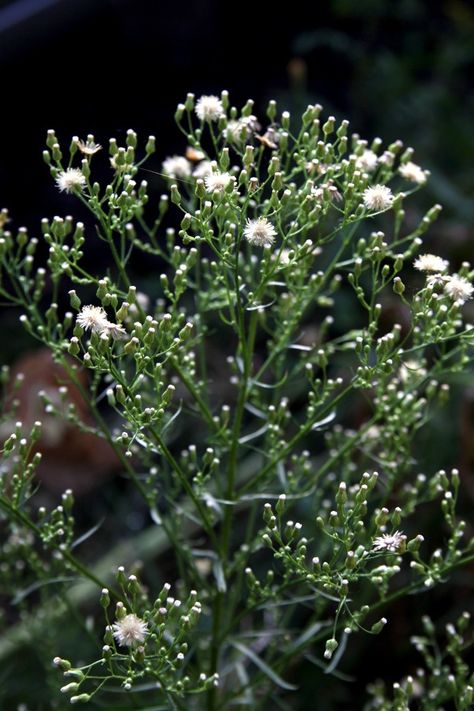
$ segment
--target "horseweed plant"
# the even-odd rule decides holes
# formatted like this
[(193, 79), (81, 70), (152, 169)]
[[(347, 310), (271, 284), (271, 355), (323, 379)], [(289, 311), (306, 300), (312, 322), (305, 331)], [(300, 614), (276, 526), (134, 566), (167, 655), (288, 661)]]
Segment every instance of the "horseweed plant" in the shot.
[[(415, 456), (416, 436), (449, 396), (447, 377), (468, 367), (473, 339), (471, 327), (463, 322), (463, 304), (472, 296), (474, 271), (464, 262), (454, 274), (445, 259), (422, 250), (423, 239), (441, 208), (435, 204), (417, 225), (405, 213), (405, 204), (429, 177), (399, 140), (383, 150), (380, 138), (368, 142), (348, 133), (348, 122), (321, 118), (322, 106), (308, 106), (298, 123), (270, 101), (264, 120), (253, 115), (253, 101), (237, 111), (224, 91), (220, 97), (191, 95), (177, 108), (176, 121), (184, 136), (185, 155), (167, 157), (160, 172), (168, 189), (151, 201), (141, 165), (156, 151), (153, 135), (142, 146), (131, 129), (123, 146), (109, 139), (110, 181), (105, 187), (93, 179), (102, 159), (93, 135), (73, 139), (67, 151), (49, 130), (44, 158), (58, 187), (91, 213), (91, 225), (60, 217), (42, 220), (42, 240), (7, 230), (8, 212), (1, 212), (2, 298), (18, 307), (25, 330), (50, 349), (95, 416), (95, 434), (107, 441), (150, 512), (150, 526), (162, 537), (151, 555), (172, 557), (173, 586), (162, 580), (153, 592), (144, 565), (140, 580), (115, 560), (116, 579), (87, 566), (76, 553), (72, 491), (50, 512), (36, 505), (35, 469), (41, 456), (33, 447), (41, 435), (40, 421), (29, 434), (18, 421), (4, 443), (0, 506), (11, 533), (3, 553), (2, 584), (18, 597), (20, 588), (48, 590), (58, 616), (77, 576), (95, 585), (104, 619), (91, 623), (98, 655), (77, 665), (56, 655), (53, 664), (65, 675), (61, 691), (72, 704), (97, 699), (113, 708), (120, 690), (134, 707), (224, 709), (239, 704), (272, 709), (275, 698), (296, 693), (291, 671), (301, 657), (336, 675), (355, 635), (379, 635), (390, 626), (390, 603), (410, 594), (427, 592), (474, 557), (465, 524), (457, 514), (459, 471), (419, 472)], [(411, 697), (426, 693), (432, 709), (450, 699), (462, 710), (470, 704), (472, 679), (461, 660), (467, 615), (448, 628), (448, 651), (456, 671), (432, 659), (430, 633), (414, 642), (428, 660), (427, 669), (395, 686), (393, 703), (378, 682), (370, 687), (376, 708), (407, 708)], [(158, 271), (148, 295), (130, 281), (129, 262), (142, 252)], [(43, 394), (47, 412), (92, 430), (79, 416), (62, 384), (58, 398)], [(420, 506), (433, 508), (443, 530), (441, 543), (420, 530)], [(98, 250), (97, 236), (111, 253), (107, 273), (96, 273), (88, 250)], [(61, 654), (61, 638), (55, 638), (56, 654)], [(88, 388), (78, 376), (89, 373)]]

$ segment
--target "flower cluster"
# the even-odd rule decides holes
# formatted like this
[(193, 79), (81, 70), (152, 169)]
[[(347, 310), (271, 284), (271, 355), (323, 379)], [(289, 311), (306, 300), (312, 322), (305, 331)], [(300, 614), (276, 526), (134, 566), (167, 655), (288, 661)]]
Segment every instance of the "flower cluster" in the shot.
[[(102, 149), (92, 134), (71, 139), (68, 153), (49, 130), (44, 159), (58, 188), (88, 211), (83, 223), (70, 216), (42, 220), (38, 238), (15, 226), (5, 209), (0, 214), (1, 299), (21, 310), (21, 326), (51, 351), (61, 374), (40, 393), (40, 408), (86, 437), (83, 450), (70, 438), (72, 454), (106, 447), (121, 478), (111, 480), (89, 514), (107, 521), (75, 536), (72, 489), (48, 514), (35, 477), (43, 444), (39, 419), (22, 426), (19, 378), (0, 371), (8, 411), (0, 425), (4, 434), (0, 509), (9, 528), (0, 557), (1, 590), (37, 613), (38, 630), (53, 608), (59, 622), (47, 632), (52, 638), (75, 602), (90, 614), (86, 636), (97, 636), (99, 653), (80, 645), (81, 667), (57, 656), (55, 663), (66, 679), (60, 690), (72, 703), (117, 704), (117, 691), (126, 692), (133, 708), (254, 708), (274, 705), (278, 689), (293, 690), (285, 671), (307, 655), (329, 676), (352, 650), (351, 637), (359, 635), (358, 648), (370, 653), (371, 638), (391, 625), (391, 601), (457, 580), (454, 572), (473, 560), (468, 525), (460, 518), (461, 478), (457, 470), (434, 472), (426, 451), (435, 412), (448, 401), (450, 374), (464, 372), (472, 358), (472, 329), (463, 321), (474, 293), (472, 266), (431, 254), (429, 231), (441, 208), (433, 205), (415, 225), (412, 202), (430, 174), (412, 161), (414, 151), (398, 141), (366, 140), (312, 103), (298, 120), (271, 100), (264, 112), (250, 100), (238, 108), (226, 93), (186, 97), (174, 115), (184, 138), (182, 152), (164, 151), (150, 184), (142, 178), (142, 165), (156, 150), (153, 134), (143, 144), (133, 130), (107, 142), (108, 176), (102, 184), (94, 156)], [(89, 581), (62, 606), (55, 603), (77, 578)], [(407, 708), (411, 684), (403, 682), (395, 704)], [(110, 562), (124, 559), (143, 580), (119, 567), (113, 579)], [(109, 263), (94, 259), (95, 240), (110, 254)], [(90, 597), (96, 589), (104, 616), (94, 614)], [(460, 684), (468, 685), (458, 656), (454, 667)], [(18, 614), (19, 635), (33, 633)], [(82, 544), (90, 535), (96, 537), (86, 556)], [(452, 696), (460, 709), (470, 694)], [(56, 637), (57, 652), (69, 647)]]

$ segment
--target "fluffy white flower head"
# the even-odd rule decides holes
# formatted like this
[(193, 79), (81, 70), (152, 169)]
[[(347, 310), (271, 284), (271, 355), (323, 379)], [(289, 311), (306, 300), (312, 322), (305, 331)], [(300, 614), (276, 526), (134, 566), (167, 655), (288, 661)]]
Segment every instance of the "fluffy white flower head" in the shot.
[(392, 534), (384, 534), (374, 539), (373, 550), (378, 551), (384, 550), (395, 553), (399, 551), (402, 545), (406, 541), (406, 536), (398, 531), (396, 531)]
[(380, 184), (366, 188), (363, 193), (363, 201), (366, 208), (371, 211), (381, 211), (387, 209), (392, 204), (394, 197), (390, 189), (386, 186)]
[(416, 378), (424, 376), (426, 374), (426, 370), (423, 366), (423, 364), (418, 361), (412, 360), (406, 360), (400, 367), (398, 375), (401, 381), (405, 383), (409, 381), (412, 378)]
[(377, 168), (378, 158), (374, 151), (366, 149), (361, 155), (356, 157), (356, 166), (360, 169), (366, 172), (372, 172)]
[(174, 155), (174, 156), (169, 157), (162, 163), (163, 172), (171, 178), (188, 178), (191, 174), (191, 163), (183, 156)]
[(213, 169), (212, 162), (208, 160), (203, 160), (196, 166), (193, 172), (193, 177), (198, 178), (204, 179), (205, 178), (213, 173)]
[(101, 307), (90, 305), (83, 307), (77, 317), (77, 323), (86, 330), (90, 330), (96, 333), (101, 333), (108, 329), (109, 324), (105, 310)]
[(208, 192), (224, 192), (228, 186), (233, 180), (232, 176), (226, 172), (217, 172), (208, 174), (204, 179), (205, 185)]
[(138, 643), (142, 643), (145, 639), (148, 629), (147, 625), (144, 621), (134, 614), (133, 613), (127, 615), (119, 621), (113, 624), (113, 635), (120, 646), (132, 646)]
[(454, 275), (446, 277), (444, 287), (445, 293), (454, 300), (457, 304), (462, 305), (469, 299), (473, 297), (474, 287), (468, 280), (458, 275)]
[(86, 182), (86, 178), (80, 169), (74, 168), (69, 168), (66, 170), (60, 172), (56, 178), (56, 184), (61, 192), (72, 193), (83, 188)]
[(449, 265), (447, 261), (436, 255), (431, 254), (427, 253), (418, 256), (413, 265), (418, 271), (427, 272), (431, 272), (440, 273), (446, 271)]
[(222, 101), (217, 96), (211, 95), (203, 95), (198, 100), (196, 104), (195, 111), (200, 121), (217, 121), (224, 112)]
[(263, 217), (253, 220), (248, 219), (243, 233), (245, 238), (251, 245), (262, 246), (268, 246), (273, 244), (277, 232), (271, 222), (266, 217)]
[(418, 184), (422, 184), (426, 182), (427, 178), (427, 174), (421, 167), (414, 163), (409, 161), (399, 167), (399, 173), (402, 177), (411, 182)]

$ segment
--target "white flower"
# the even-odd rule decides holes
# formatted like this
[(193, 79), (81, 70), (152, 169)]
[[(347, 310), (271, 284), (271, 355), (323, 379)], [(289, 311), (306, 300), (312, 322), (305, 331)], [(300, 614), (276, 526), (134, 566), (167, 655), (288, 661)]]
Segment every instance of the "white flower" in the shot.
[(434, 289), (438, 287), (444, 287), (445, 282), (450, 278), (446, 275), (438, 273), (427, 275), (426, 286), (429, 288)]
[(411, 182), (418, 184), (422, 184), (426, 182), (427, 178), (427, 173), (421, 167), (414, 163), (409, 161), (399, 166), (399, 172), (402, 177)]
[(332, 180), (322, 183), (318, 186), (312, 185), (309, 197), (315, 199), (320, 200), (324, 198), (328, 197), (333, 200), (338, 201), (342, 200), (342, 196), (337, 187), (334, 185)]
[(420, 271), (440, 273), (446, 271), (449, 265), (447, 261), (436, 255), (431, 254), (427, 253), (418, 256), (413, 265), (416, 269)]
[(378, 161), (378, 157), (375, 152), (367, 148), (361, 155), (356, 157), (356, 167), (366, 172), (372, 172), (376, 169)]
[(134, 614), (128, 614), (122, 619), (112, 625), (114, 631), (113, 634), (120, 646), (131, 646), (137, 643), (142, 643), (145, 639), (148, 629), (147, 625), (144, 621)]
[(86, 178), (80, 169), (73, 168), (69, 168), (66, 170), (60, 172), (56, 178), (56, 182), (57, 186), (61, 192), (72, 193), (83, 188), (86, 182)]
[(363, 193), (363, 201), (366, 208), (372, 211), (381, 211), (387, 209), (392, 204), (394, 197), (390, 189), (386, 186), (380, 184), (366, 188)]
[(248, 139), (251, 135), (259, 129), (259, 125), (255, 116), (251, 115), (252, 116), (243, 117), (238, 120), (232, 120), (228, 122), (225, 131), (225, 136), (228, 141), (239, 143)]
[(199, 163), (196, 167), (193, 172), (193, 177), (203, 179), (213, 173), (213, 163), (208, 160), (204, 160)]
[(474, 286), (466, 279), (457, 275), (453, 275), (445, 278), (444, 290), (447, 295), (453, 299), (454, 299), (457, 304), (462, 305), (466, 301), (472, 297), (474, 290)]
[(384, 534), (374, 539), (373, 546), (373, 550), (384, 550), (395, 553), (395, 552), (399, 551), (402, 545), (406, 541), (406, 536), (400, 532), (397, 531), (392, 534)]
[(200, 121), (217, 121), (224, 112), (222, 101), (217, 97), (213, 95), (202, 95), (196, 103), (195, 111)]
[(106, 334), (111, 336), (115, 340), (128, 340), (128, 335), (125, 329), (120, 325), (107, 321), (106, 326), (102, 333), (106, 333)]
[(398, 375), (401, 381), (405, 383), (409, 381), (412, 376), (417, 377), (426, 375), (426, 370), (423, 366), (419, 361), (412, 360), (408, 360), (401, 364)]
[(204, 180), (206, 188), (209, 192), (223, 192), (233, 180), (232, 176), (226, 172), (221, 173), (217, 172), (215, 173), (211, 173), (206, 176)]
[(277, 233), (271, 222), (264, 217), (262, 217), (255, 220), (248, 219), (243, 233), (245, 238), (251, 245), (262, 246), (268, 246), (272, 244)]
[(85, 155), (89, 156), (93, 155), (102, 149), (102, 146), (94, 141), (88, 138), (85, 142), (81, 140), (77, 140), (77, 145), (80, 151)]
[(235, 120), (230, 120), (227, 125), (224, 132), (225, 138), (229, 141), (233, 142), (238, 143), (242, 141), (242, 134), (245, 140), (247, 135), (244, 131), (244, 127), (239, 121)]
[(393, 164), (395, 159), (395, 155), (391, 152), (387, 150), (378, 158), (379, 163), (380, 163), (390, 168)]
[(83, 307), (77, 317), (77, 323), (86, 330), (90, 330), (96, 333), (102, 333), (103, 331), (108, 329), (109, 323), (105, 310), (101, 307), (89, 305)]
[(173, 155), (165, 160), (162, 165), (163, 171), (165, 174), (172, 178), (188, 178), (191, 174), (191, 163), (183, 156)]

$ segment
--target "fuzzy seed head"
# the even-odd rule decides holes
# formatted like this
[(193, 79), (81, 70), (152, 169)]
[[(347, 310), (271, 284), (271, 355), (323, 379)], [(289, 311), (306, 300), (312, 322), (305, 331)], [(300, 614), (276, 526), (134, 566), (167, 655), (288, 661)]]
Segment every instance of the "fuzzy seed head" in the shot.
[(142, 643), (145, 639), (148, 629), (147, 625), (144, 621), (134, 614), (133, 613), (127, 615), (122, 619), (112, 625), (113, 629), (113, 635), (120, 646), (132, 646), (136, 644)]
[(188, 178), (191, 174), (191, 163), (183, 156), (173, 155), (173, 156), (166, 158), (162, 165), (163, 172), (168, 176), (172, 178)]
[(414, 163), (409, 161), (399, 167), (399, 174), (408, 181), (420, 185), (425, 183), (427, 179), (427, 173), (421, 167)]
[(77, 323), (86, 330), (90, 330), (96, 333), (102, 333), (107, 329), (109, 324), (105, 310), (101, 307), (90, 305), (83, 307), (77, 317)]
[(468, 299), (472, 298), (474, 287), (468, 280), (458, 275), (453, 275), (446, 278), (444, 286), (444, 290), (447, 295), (460, 305), (464, 304)]
[(448, 261), (443, 259), (438, 256), (433, 254), (427, 253), (418, 256), (413, 265), (418, 271), (440, 273), (445, 272), (449, 265)]
[(393, 201), (394, 197), (390, 189), (386, 186), (380, 184), (366, 188), (363, 193), (363, 203), (368, 210), (378, 212), (386, 209), (390, 207)]
[(195, 109), (196, 114), (200, 121), (217, 121), (224, 112), (222, 101), (217, 96), (211, 95), (203, 95), (197, 101)]
[(277, 232), (272, 224), (267, 218), (262, 217), (254, 220), (248, 219), (243, 233), (245, 238), (251, 245), (262, 246), (268, 246), (273, 244)]
[(232, 181), (232, 177), (229, 173), (225, 172), (217, 172), (208, 174), (204, 179), (205, 185), (208, 192), (224, 192), (225, 190)]
[(356, 166), (361, 170), (369, 173), (374, 171), (377, 168), (378, 158), (374, 151), (367, 149), (360, 155), (356, 159)]
[(86, 178), (80, 169), (74, 168), (69, 168), (66, 170), (60, 172), (56, 178), (56, 184), (61, 192), (72, 193), (79, 191), (83, 188), (86, 182)]

